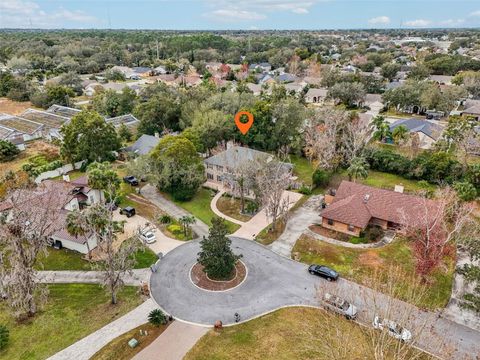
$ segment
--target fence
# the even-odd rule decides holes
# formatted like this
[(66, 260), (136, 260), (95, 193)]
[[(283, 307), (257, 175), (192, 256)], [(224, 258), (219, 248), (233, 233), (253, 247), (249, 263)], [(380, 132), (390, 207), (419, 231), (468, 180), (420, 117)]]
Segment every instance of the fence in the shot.
[(73, 164), (67, 164), (54, 170), (49, 171), (42, 173), (35, 178), (35, 183), (39, 184), (40, 183), (44, 180), (53, 178), (61, 176), (66, 174), (71, 171), (76, 170), (81, 168), (84, 162), (84, 160)]

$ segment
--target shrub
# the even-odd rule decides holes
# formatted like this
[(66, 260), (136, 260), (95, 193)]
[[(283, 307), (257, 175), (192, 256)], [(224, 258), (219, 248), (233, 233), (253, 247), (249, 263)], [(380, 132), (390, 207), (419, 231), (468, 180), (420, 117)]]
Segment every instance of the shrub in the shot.
[(253, 201), (247, 201), (246, 204), (245, 208), (245, 212), (249, 214), (253, 214), (257, 212), (259, 207), (258, 203), (257, 203)]
[(12, 143), (10, 141), (0, 140), (0, 162), (4, 162), (9, 161), (16, 157), (19, 154), (20, 150)]
[(299, 192), (302, 194), (307, 195), (311, 195), (312, 193), (312, 191), (310, 187), (304, 185), (300, 187)]
[(327, 186), (330, 180), (331, 174), (326, 171), (322, 169), (317, 169), (312, 175), (312, 181), (315, 187), (322, 187)]
[(172, 217), (170, 215), (164, 214), (166, 215), (161, 215), (159, 218), (160, 223), (165, 224), (170, 224), (172, 221)]
[(172, 224), (167, 227), (167, 230), (173, 234), (178, 235), (182, 233), (182, 227), (180, 225), (174, 224)]
[(148, 321), (153, 325), (158, 327), (161, 325), (165, 325), (167, 322), (167, 318), (165, 314), (159, 309), (155, 309), (151, 311), (148, 316)]
[(466, 181), (462, 182), (455, 182), (453, 186), (457, 193), (460, 199), (464, 201), (470, 201), (474, 200), (477, 196), (477, 191), (474, 185)]
[(8, 345), (9, 339), (9, 332), (8, 328), (4, 325), (0, 325), (0, 350), (3, 350)]
[(372, 227), (368, 227), (365, 232), (365, 238), (370, 242), (374, 242), (380, 240), (384, 233), (382, 229), (380, 227), (376, 226), (370, 226)]

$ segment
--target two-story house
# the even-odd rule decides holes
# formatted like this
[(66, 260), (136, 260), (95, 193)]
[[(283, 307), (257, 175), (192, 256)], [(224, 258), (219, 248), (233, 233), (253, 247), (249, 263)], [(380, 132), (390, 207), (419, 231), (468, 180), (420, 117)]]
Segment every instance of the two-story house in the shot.
[[(219, 153), (204, 160), (207, 182), (206, 180), (205, 186), (212, 188), (216, 190), (223, 189), (229, 192), (235, 190), (231, 187), (235, 185), (235, 181), (232, 181), (240, 172), (244, 166), (248, 166), (248, 162), (269, 161), (273, 160), (274, 156), (270, 154), (249, 148), (238, 146), (231, 146), (226, 150)], [(285, 166), (290, 170), (293, 168), (292, 164), (284, 163)], [(253, 197), (253, 194), (247, 189), (246, 197)]]

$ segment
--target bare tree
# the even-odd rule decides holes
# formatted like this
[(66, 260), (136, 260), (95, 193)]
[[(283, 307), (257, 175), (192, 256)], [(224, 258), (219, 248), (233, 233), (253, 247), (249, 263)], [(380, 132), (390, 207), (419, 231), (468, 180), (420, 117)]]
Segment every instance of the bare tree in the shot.
[(47, 288), (37, 283), (34, 268), (41, 253), (45, 253), (49, 242), (49, 235), (62, 228), (63, 224), (57, 220), (62, 218), (60, 212), (66, 199), (61, 195), (44, 186), (40, 186), (35, 189), (19, 189), (12, 192), (2, 204), (8, 215), (3, 218), (0, 227), (0, 265), (2, 280), (2, 290), (15, 316), (21, 318), (34, 316), (46, 299), (47, 293)]
[(472, 215), (474, 207), (471, 203), (462, 202), (454, 190), (448, 186), (437, 191), (434, 201), (422, 197), (420, 201), (416, 206), (416, 211), (402, 214), (404, 225), (402, 229), (406, 235), (413, 243), (413, 251), (416, 262), (416, 270), (421, 275), (423, 280), (426, 281), (428, 276), (439, 264), (445, 254), (445, 249), (448, 244), (454, 241), (461, 242), (465, 239), (472, 238), (478, 238), (480, 234), (480, 230), (478, 225)]
[[(436, 332), (435, 322), (439, 319), (435, 312), (423, 312), (414, 305), (422, 303), (427, 295), (425, 286), (412, 274), (405, 274), (400, 268), (392, 267), (386, 269), (376, 269), (369, 277), (369, 288), (352, 283), (347, 286), (340, 286), (327, 282), (322, 282), (317, 288), (317, 296), (321, 304), (325, 293), (336, 295), (357, 307), (358, 313), (357, 322), (366, 325), (361, 327), (366, 341), (361, 344), (366, 358), (378, 360), (388, 359), (397, 360), (407, 360), (424, 359), (426, 354), (413, 348), (412, 346), (427, 347), (429, 351), (435, 350), (448, 356), (454, 351), (454, 347), (446, 341), (442, 335)], [(402, 341), (392, 336), (387, 327), (395, 324), (399, 332), (403, 328), (410, 332), (411, 338), (406, 341)], [(350, 340), (348, 336), (343, 336), (345, 351), (356, 347), (358, 340), (354, 341)], [(383, 331), (372, 326), (374, 319), (377, 315), (379, 322), (385, 324)], [(336, 319), (330, 326), (334, 328), (341, 326)], [(333, 354), (333, 359), (343, 359), (342, 354)], [(407, 288), (402, 284), (409, 283)]]
[(103, 272), (104, 276), (104, 284), (111, 296), (111, 304), (117, 304), (117, 295), (124, 284), (123, 278), (125, 274), (131, 273), (136, 261), (133, 255), (140, 247), (140, 241), (136, 238), (136, 234), (132, 234), (132, 239), (124, 241), (121, 245), (117, 240), (117, 233), (123, 230), (123, 224), (113, 219), (113, 213), (109, 204), (94, 204), (89, 208), (81, 212), (77, 211), (72, 214), (71, 222), (75, 216), (75, 221), (82, 230), (82, 234), (88, 234), (96, 239), (98, 247), (97, 250), (101, 259), (96, 265), (97, 269)]
[(371, 135), (371, 129), (369, 123), (369, 119), (361, 114), (353, 113), (349, 120), (344, 122), (341, 141), (341, 146), (343, 150), (344, 160), (349, 165), (353, 159), (361, 156), (362, 152), (366, 145)]
[(292, 185), (292, 181), (291, 170), (286, 163), (270, 158), (257, 159), (255, 169), (256, 173), (254, 191), (256, 195), (256, 199), (265, 210), (267, 217), (271, 219), (272, 223), (271, 228), (274, 232), (276, 228), (277, 220), (287, 213), (290, 203), (288, 196), (284, 196), (284, 191)]

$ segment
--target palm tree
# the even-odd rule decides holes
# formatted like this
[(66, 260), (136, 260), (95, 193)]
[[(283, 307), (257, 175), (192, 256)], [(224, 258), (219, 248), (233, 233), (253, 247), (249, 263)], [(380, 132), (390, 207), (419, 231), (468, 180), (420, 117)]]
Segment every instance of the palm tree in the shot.
[[(78, 236), (84, 236), (88, 233), (82, 221), (80, 212), (76, 211), (73, 212), (71, 212), (67, 215), (66, 224), (66, 228), (68, 233), (76, 238), (78, 238)], [(89, 243), (90, 242), (86, 241), (88, 256), (91, 260), (91, 251), (89, 247)]]
[(179, 221), (182, 225), (184, 231), (184, 235), (187, 236), (187, 232), (191, 231), (190, 230), (190, 225), (195, 223), (196, 221), (195, 217), (193, 216), (186, 215), (179, 218)]
[(383, 116), (377, 116), (372, 120), (372, 124), (375, 131), (374, 132), (373, 137), (374, 139), (379, 141), (383, 141), (392, 136), (391, 135), (389, 124), (385, 121), (385, 120)]
[(361, 157), (357, 157), (352, 159), (350, 166), (347, 170), (348, 175), (349, 177), (349, 181), (352, 181), (352, 177), (354, 182), (358, 179), (364, 179), (368, 177), (368, 172), (369, 166), (365, 159)]
[(409, 132), (408, 128), (404, 125), (400, 125), (395, 128), (392, 133), (392, 136), (396, 144), (401, 144), (407, 141), (409, 137)]

